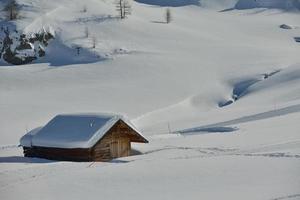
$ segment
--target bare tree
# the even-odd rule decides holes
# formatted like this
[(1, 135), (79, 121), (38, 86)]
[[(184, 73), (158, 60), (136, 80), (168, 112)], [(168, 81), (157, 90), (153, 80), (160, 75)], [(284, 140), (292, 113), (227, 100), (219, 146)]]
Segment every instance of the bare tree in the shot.
[(13, 20), (17, 19), (18, 15), (19, 15), (18, 6), (17, 2), (14, 0), (12, 0), (5, 6), (4, 11), (8, 12), (7, 13), (7, 17), (9, 20)]
[(132, 9), (130, 4), (128, 0), (123, 0), (123, 14), (124, 18), (127, 16), (131, 14)]
[(127, 18), (125, 17), (131, 14), (131, 6), (128, 0), (118, 0), (114, 3), (116, 4), (116, 9), (119, 13), (121, 19)]
[(166, 10), (165, 17), (166, 23), (170, 23), (172, 19), (171, 14), (171, 12), (169, 8), (167, 9)]
[(92, 39), (92, 48), (96, 48), (96, 46), (97, 40), (95, 36), (93, 36)]
[(86, 39), (87, 38), (89, 37), (89, 30), (87, 26), (85, 26), (85, 30), (84, 31)]

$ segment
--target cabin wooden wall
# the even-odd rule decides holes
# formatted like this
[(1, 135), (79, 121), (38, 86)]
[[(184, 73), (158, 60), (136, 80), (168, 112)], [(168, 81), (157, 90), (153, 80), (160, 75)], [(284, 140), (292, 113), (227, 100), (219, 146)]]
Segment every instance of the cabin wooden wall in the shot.
[(120, 157), (130, 156), (131, 149), (129, 132), (131, 131), (127, 128), (127, 124), (125, 127), (121, 121), (118, 121), (105, 135), (92, 149), (92, 156), (93, 160), (98, 161), (105, 161)]
[(23, 147), (24, 152), (24, 156), (29, 157), (36, 157), (48, 159), (52, 160), (69, 161), (92, 161), (91, 152), (91, 150), (89, 149), (78, 148), (74, 149), (53, 148), (43, 147)]

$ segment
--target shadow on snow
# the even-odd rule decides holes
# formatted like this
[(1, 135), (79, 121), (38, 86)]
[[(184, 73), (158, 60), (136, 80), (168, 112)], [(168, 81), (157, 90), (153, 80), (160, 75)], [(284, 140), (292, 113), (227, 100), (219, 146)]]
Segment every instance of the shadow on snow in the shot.
[[(296, 105), (290, 106), (283, 108), (270, 111), (264, 112), (235, 119), (208, 125), (197, 127), (181, 130), (177, 131), (178, 133), (183, 134), (187, 133), (200, 132), (204, 130), (217, 130), (221, 127), (224, 131), (225, 126), (229, 126), (237, 124), (247, 123), (248, 122), (266, 119), (289, 114), (294, 113), (300, 112), (300, 103)], [(225, 127), (229, 129), (230, 131), (230, 127)]]
[(57, 161), (44, 159), (38, 158), (32, 158), (20, 156), (9, 156), (5, 157), (0, 157), (0, 163), (48, 163), (59, 162)]
[(201, 5), (200, 0), (135, 0), (136, 2), (146, 4), (155, 6), (170, 7), (178, 7), (191, 5), (195, 5), (199, 6)]

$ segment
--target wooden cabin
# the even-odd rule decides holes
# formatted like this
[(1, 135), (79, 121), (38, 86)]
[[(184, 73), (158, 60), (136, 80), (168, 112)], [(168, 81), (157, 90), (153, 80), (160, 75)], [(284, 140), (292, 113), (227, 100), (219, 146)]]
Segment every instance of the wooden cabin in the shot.
[(98, 115), (90, 114), (73, 114), (71, 115), (59, 115), (55, 117), (47, 124), (43, 127), (35, 129), (25, 135), (21, 138), (20, 143), (24, 151), (24, 156), (29, 157), (35, 157), (44, 158), (52, 160), (75, 161), (108, 161), (112, 159), (131, 155), (131, 142), (144, 143), (149, 143), (130, 122), (120, 115), (96, 114)]

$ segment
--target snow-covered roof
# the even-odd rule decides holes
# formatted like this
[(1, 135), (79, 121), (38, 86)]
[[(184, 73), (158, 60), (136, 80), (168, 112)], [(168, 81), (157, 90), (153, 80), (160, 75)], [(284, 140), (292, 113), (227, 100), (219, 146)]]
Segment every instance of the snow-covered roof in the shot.
[(115, 123), (120, 120), (124, 121), (124, 122), (142, 136), (130, 122), (120, 115), (110, 114), (62, 114), (55, 117), (48, 123), (44, 127), (35, 129), (29, 132), (20, 139), (20, 145), (25, 147), (36, 146), (48, 147), (65, 148), (89, 148), (96, 144)]

